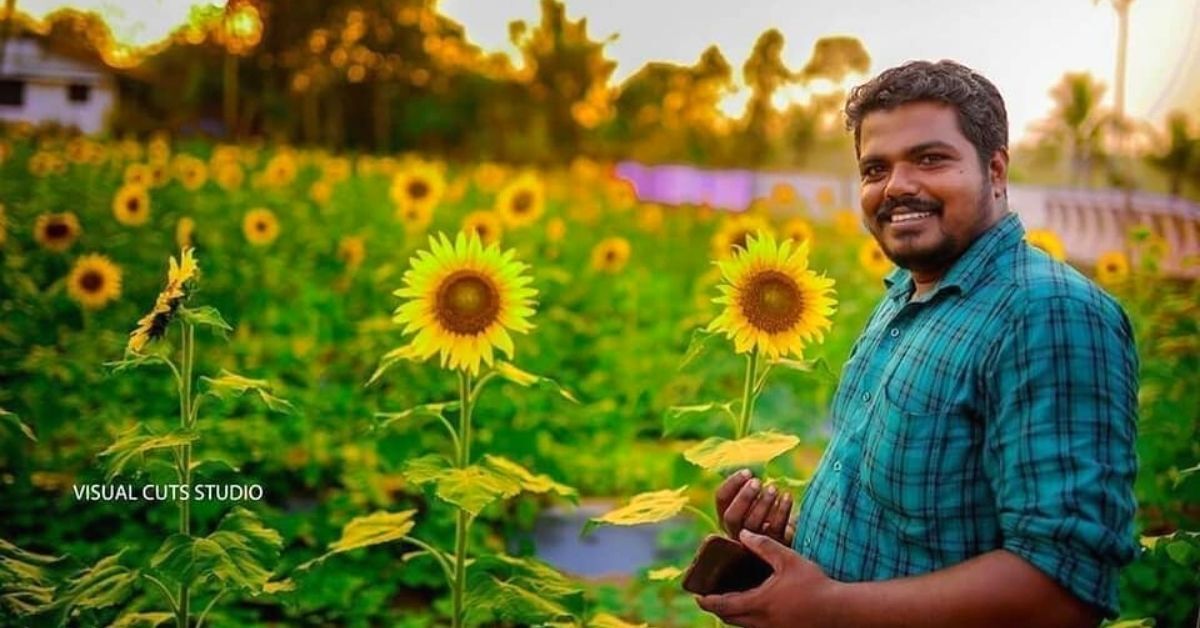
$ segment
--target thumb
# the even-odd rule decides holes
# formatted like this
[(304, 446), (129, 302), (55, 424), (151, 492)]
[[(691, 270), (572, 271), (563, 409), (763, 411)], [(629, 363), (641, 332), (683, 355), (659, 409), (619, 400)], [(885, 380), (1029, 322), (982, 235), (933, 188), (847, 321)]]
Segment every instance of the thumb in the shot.
[(739, 540), (749, 549), (769, 564), (776, 573), (781, 572), (787, 562), (795, 556), (794, 551), (790, 548), (781, 544), (771, 537), (754, 533), (744, 529), (740, 532)]

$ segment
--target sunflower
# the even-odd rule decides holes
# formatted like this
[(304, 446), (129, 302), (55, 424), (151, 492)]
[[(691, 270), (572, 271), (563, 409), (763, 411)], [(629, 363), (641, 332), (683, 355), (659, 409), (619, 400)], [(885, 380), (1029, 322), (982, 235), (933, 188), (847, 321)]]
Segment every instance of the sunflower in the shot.
[(309, 189), (309, 198), (317, 205), (323, 207), (327, 205), (332, 196), (333, 185), (329, 180), (323, 179), (319, 179), (312, 184)]
[(425, 230), (430, 224), (433, 218), (433, 206), (424, 204), (412, 204), (404, 208), (397, 208), (397, 216), (404, 224), (407, 230), (411, 232), (420, 232)]
[(165, 161), (156, 161), (148, 164), (149, 172), (149, 187), (158, 188), (163, 186), (170, 180), (170, 171)]
[(460, 232), (453, 243), (443, 234), (430, 238), (430, 251), (420, 251), (411, 261), (412, 267), (404, 275), (404, 286), (394, 294), (408, 300), (396, 310), (394, 321), (405, 325), (403, 333), (417, 332), (411, 345), (415, 356), (423, 360), (438, 352), (442, 366), (477, 374), (481, 360), (491, 366), (495, 348), (512, 357), (514, 349), (508, 330), (526, 334), (533, 326), (528, 320), (534, 313), (533, 298), (537, 291), (527, 286), (533, 280), (522, 273), (528, 265), (514, 260), (514, 250), (501, 252), (498, 245), (483, 246), (478, 237)]
[(611, 237), (603, 240), (596, 244), (591, 253), (591, 265), (596, 270), (608, 273), (617, 273), (625, 267), (631, 255), (631, 245), (626, 239), (619, 237)]
[(289, 151), (281, 151), (273, 156), (267, 163), (263, 172), (263, 182), (270, 187), (281, 187), (290, 184), (295, 178), (297, 171), (297, 165), (295, 159)]
[(858, 213), (848, 208), (842, 208), (833, 213), (834, 230), (840, 235), (846, 237), (857, 236), (862, 232), (863, 226), (862, 221)]
[(656, 233), (662, 228), (664, 217), (664, 210), (660, 205), (652, 203), (644, 206), (639, 209), (637, 216), (637, 225), (642, 231), (650, 233)]
[(1033, 246), (1040, 248), (1048, 254), (1054, 259), (1063, 262), (1066, 258), (1065, 246), (1059, 237), (1053, 231), (1045, 229), (1030, 229), (1026, 235), (1026, 240)]
[(1096, 275), (1099, 282), (1105, 285), (1112, 285), (1120, 283), (1128, 277), (1130, 270), (1129, 260), (1123, 252), (1117, 251), (1111, 251), (1103, 254), (1098, 258), (1096, 268)]
[(746, 249), (749, 236), (758, 233), (773, 235), (773, 231), (768, 221), (760, 215), (756, 214), (743, 213), (732, 216), (724, 221), (712, 239), (713, 255), (719, 260), (728, 258), (734, 254), (737, 248)]
[(502, 234), (502, 225), (501, 218), (493, 211), (482, 210), (470, 213), (463, 219), (462, 231), (468, 234), (474, 233), (485, 246), (498, 242)]
[(275, 240), (279, 232), (279, 223), (273, 212), (262, 207), (249, 210), (243, 220), (243, 231), (247, 240), (257, 246), (266, 246)]
[(860, 265), (864, 269), (872, 276), (877, 278), (881, 278), (889, 273), (893, 268), (893, 262), (888, 258), (874, 238), (868, 238), (862, 242), (859, 248), (858, 255)]
[(566, 223), (561, 217), (556, 217), (547, 222), (546, 229), (546, 237), (549, 242), (554, 243), (562, 242), (566, 234)]
[(150, 169), (146, 164), (140, 163), (132, 163), (125, 167), (123, 178), (124, 185), (136, 185), (144, 187), (150, 185), (151, 181)]
[(496, 210), (510, 227), (521, 227), (534, 223), (541, 215), (544, 208), (545, 193), (544, 186), (541, 180), (531, 173), (524, 173), (506, 186), (498, 195), (496, 201)]
[(61, 252), (69, 248), (81, 233), (80, 223), (74, 214), (70, 212), (51, 214), (42, 214), (37, 217), (34, 230), (35, 239), (39, 245), (50, 251)]
[(775, 184), (771, 189), (769, 198), (771, 202), (775, 207), (782, 208), (789, 208), (795, 205), (799, 197), (795, 188), (791, 185), (785, 182), (781, 182)]
[[(390, 194), (397, 210), (397, 215), (407, 224), (415, 224), (412, 218), (432, 217), (433, 211), (441, 200), (446, 188), (446, 183), (440, 170), (432, 164), (417, 162), (399, 172), (393, 177)], [(422, 229), (429, 221), (419, 221), (415, 223), (420, 224)]]
[(105, 256), (98, 254), (87, 254), (77, 259), (67, 279), (67, 288), (69, 296), (87, 309), (99, 309), (120, 296), (121, 290), (121, 270)]
[(195, 228), (195, 222), (191, 217), (183, 216), (178, 221), (176, 227), (176, 243), (181, 249), (193, 247), (193, 236)]
[(473, 172), (473, 178), (476, 187), (485, 192), (492, 193), (498, 190), (503, 182), (506, 172), (505, 168), (493, 162), (485, 162), (478, 165)]
[(119, 189), (113, 200), (112, 207), (115, 216), (120, 223), (130, 226), (140, 226), (148, 221), (151, 209), (149, 195), (146, 187), (134, 184), (126, 184)]
[(215, 179), (218, 185), (225, 191), (231, 191), (239, 189), (243, 184), (245, 176), (244, 171), (240, 165), (234, 162), (228, 161), (223, 161), (218, 163), (214, 163)]
[(813, 228), (808, 222), (801, 218), (792, 218), (785, 223), (782, 228), (782, 238), (794, 240), (798, 243), (805, 242), (812, 243), (814, 234)]
[(336, 256), (350, 270), (356, 269), (361, 265), (365, 258), (366, 253), (365, 248), (365, 239), (361, 236), (353, 235), (343, 237), (339, 240)]
[(808, 269), (808, 247), (806, 243), (795, 245), (789, 240), (779, 245), (772, 235), (749, 236), (747, 249), (736, 251), (732, 258), (717, 263), (725, 280), (718, 288), (722, 294), (713, 301), (722, 306), (722, 310), (708, 326), (708, 330), (722, 333), (734, 342), (735, 352), (744, 353), (754, 350), (772, 359), (791, 355), (800, 356), (805, 345), (810, 342), (823, 340), (824, 332), (832, 326), (830, 318), (836, 306), (833, 289), (834, 281)]
[(205, 184), (208, 178), (208, 170), (206, 164), (198, 158), (191, 155), (181, 154), (174, 158), (172, 165), (175, 177), (187, 191), (196, 191)]
[(824, 186), (816, 191), (816, 200), (818, 205), (823, 208), (833, 207), (836, 197), (835, 193), (832, 187)]
[(187, 290), (198, 274), (198, 267), (191, 248), (183, 248), (179, 260), (172, 256), (169, 261), (169, 267), (167, 283), (156, 299), (155, 304), (151, 311), (139, 320), (137, 328), (131, 333), (127, 348), (128, 352), (140, 352), (149, 342), (162, 337), (179, 306), (187, 298)]

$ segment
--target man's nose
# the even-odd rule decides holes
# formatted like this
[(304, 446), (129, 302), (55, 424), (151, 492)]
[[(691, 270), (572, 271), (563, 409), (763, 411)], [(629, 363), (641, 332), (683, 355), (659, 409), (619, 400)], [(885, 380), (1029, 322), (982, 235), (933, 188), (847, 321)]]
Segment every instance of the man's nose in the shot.
[(916, 174), (909, 165), (902, 163), (898, 163), (892, 168), (887, 180), (884, 192), (885, 198), (901, 197), (906, 196), (915, 196), (919, 191), (919, 187)]

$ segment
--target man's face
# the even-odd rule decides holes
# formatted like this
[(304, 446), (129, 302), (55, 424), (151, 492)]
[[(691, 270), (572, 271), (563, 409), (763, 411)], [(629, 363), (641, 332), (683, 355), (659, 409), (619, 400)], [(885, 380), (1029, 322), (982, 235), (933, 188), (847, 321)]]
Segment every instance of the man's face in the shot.
[(871, 112), (861, 122), (859, 161), (861, 185), (860, 198), (864, 222), (883, 250), (898, 266), (922, 273), (942, 273), (984, 231), (1001, 216), (1001, 205), (993, 200), (993, 189), (1003, 190), (1007, 163), (1002, 151), (992, 158), (986, 171), (981, 167), (976, 150), (959, 129), (956, 111), (952, 106), (935, 102), (913, 102), (885, 111)]

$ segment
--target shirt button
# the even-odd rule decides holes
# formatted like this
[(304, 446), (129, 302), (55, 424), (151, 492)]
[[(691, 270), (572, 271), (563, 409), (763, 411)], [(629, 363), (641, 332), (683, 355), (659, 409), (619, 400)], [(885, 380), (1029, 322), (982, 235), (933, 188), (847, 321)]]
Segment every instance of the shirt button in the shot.
[(871, 396), (869, 392), (864, 392), (862, 396), (862, 400), (865, 402), (869, 402)]
[(811, 545), (812, 539), (812, 538), (813, 537), (809, 536), (805, 539), (804, 544), (806, 547), (810, 545)]
[(835, 461), (833, 465), (833, 470), (836, 472), (840, 472), (842, 466), (840, 461)]
[(892, 328), (890, 331), (890, 336), (894, 338), (899, 336), (900, 335), (900, 331), (896, 328)]

